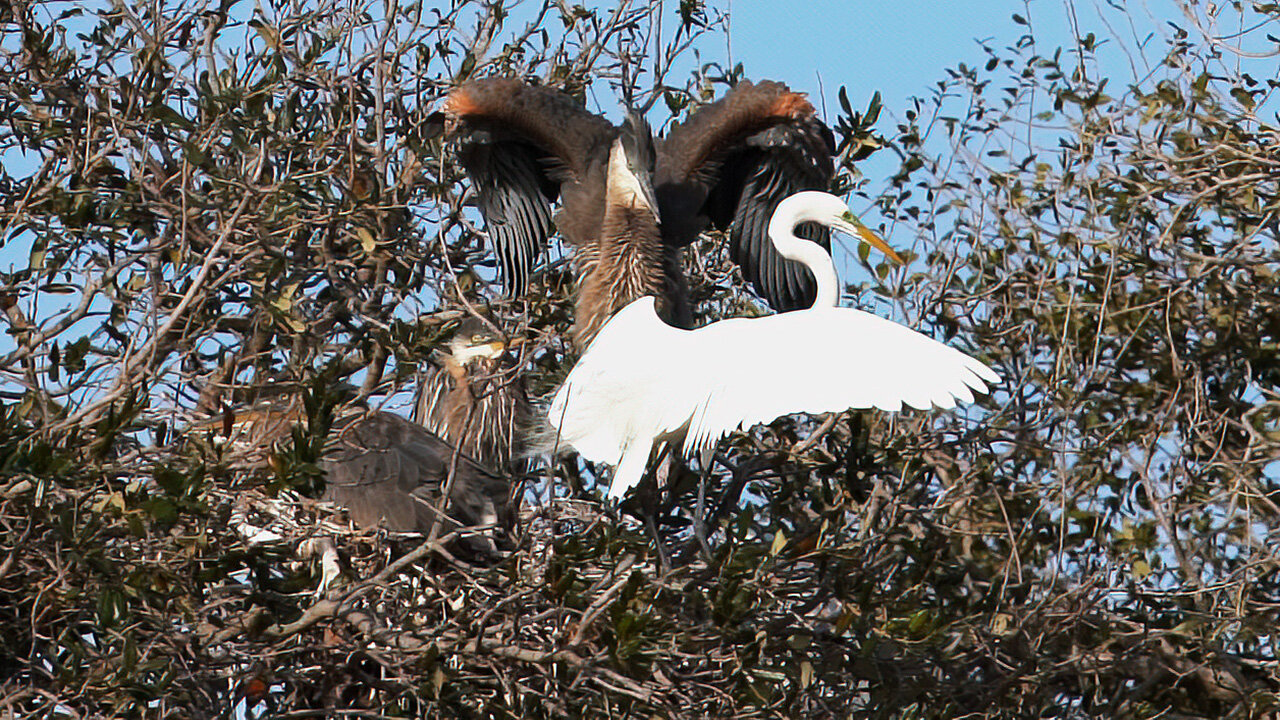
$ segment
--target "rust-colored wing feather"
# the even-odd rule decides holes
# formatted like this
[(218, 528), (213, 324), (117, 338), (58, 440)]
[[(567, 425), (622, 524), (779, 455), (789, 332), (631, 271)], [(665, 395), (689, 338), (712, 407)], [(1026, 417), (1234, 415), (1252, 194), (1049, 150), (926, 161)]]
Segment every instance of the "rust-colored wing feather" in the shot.
[[(693, 112), (684, 123), (674, 126), (660, 148), (655, 186), (667, 242), (680, 247), (692, 242), (710, 223), (729, 232), (731, 255), (757, 293), (776, 309), (787, 310), (811, 305), (815, 292), (812, 277), (802, 264), (781, 258), (766, 235), (768, 222), (779, 201), (805, 188), (827, 190), (834, 175), (834, 139), (829, 128), (816, 116), (815, 110), (802, 94), (790, 91), (784, 84), (767, 80), (755, 85), (744, 80), (719, 100)], [(829, 233), (823, 228), (801, 228), (801, 233), (829, 248)]]
[(551, 203), (560, 195), (563, 183), (580, 183), (606, 155), (615, 130), (607, 120), (591, 113), (567, 95), (553, 89), (528, 85), (514, 78), (491, 78), (468, 83), (451, 92), (443, 107), (448, 133), (473, 184), (508, 294), (517, 295), (524, 293), (533, 264), (544, 248), (552, 227)]

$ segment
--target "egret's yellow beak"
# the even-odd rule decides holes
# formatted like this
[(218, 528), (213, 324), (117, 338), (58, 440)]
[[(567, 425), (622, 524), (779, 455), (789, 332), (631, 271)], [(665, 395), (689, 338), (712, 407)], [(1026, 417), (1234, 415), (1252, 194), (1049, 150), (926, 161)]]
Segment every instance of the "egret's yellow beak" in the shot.
[(837, 227), (848, 234), (857, 238), (882, 252), (894, 262), (901, 265), (905, 265), (905, 261), (881, 238), (867, 227), (850, 211), (846, 211), (837, 223)]

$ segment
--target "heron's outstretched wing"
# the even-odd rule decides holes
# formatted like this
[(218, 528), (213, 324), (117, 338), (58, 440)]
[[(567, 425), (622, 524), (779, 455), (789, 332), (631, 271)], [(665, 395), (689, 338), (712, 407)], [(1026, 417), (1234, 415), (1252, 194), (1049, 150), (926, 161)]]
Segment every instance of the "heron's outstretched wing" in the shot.
[[(813, 302), (815, 287), (811, 276), (805, 266), (781, 257), (767, 236), (768, 223), (777, 204), (793, 193), (807, 189), (827, 190), (834, 175), (834, 137), (802, 94), (792, 92), (782, 83), (766, 81), (754, 85), (744, 80), (719, 100), (694, 112), (684, 123), (674, 126), (660, 148), (655, 188), (667, 242), (683, 246), (693, 241), (709, 222), (729, 233), (731, 255), (755, 290), (776, 310), (804, 308)], [(829, 248), (829, 231), (817, 226), (801, 228), (801, 234)]]
[(610, 122), (586, 110), (569, 96), (550, 88), (531, 86), (514, 78), (490, 78), (465, 84), (451, 93), (442, 108), (450, 138), (456, 145), (458, 157), (471, 180), (498, 260), (507, 292), (515, 296), (524, 293), (533, 264), (545, 246), (552, 227), (551, 203), (559, 196), (562, 183), (582, 181), (595, 163), (602, 162), (615, 131)]
[[(362, 527), (376, 527), (380, 522), (393, 531), (427, 531), (447, 515), (452, 521), (444, 527), (485, 525), (504, 522), (510, 485), (506, 480), (492, 473), (421, 427), (395, 414), (386, 412), (370, 412), (339, 418), (333, 430), (335, 437), (321, 464), (327, 475), (324, 498), (347, 508), (353, 520)], [(447, 510), (440, 501), (452, 465), (454, 474)]]
[(726, 320), (686, 334), (680, 356), (700, 358), (697, 369), (683, 376), (680, 392), (689, 414), (685, 453), (708, 447), (728, 432), (796, 412), (817, 413), (867, 407), (898, 412), (904, 405), (920, 409), (954, 407), (957, 402), (972, 402), (974, 392), (988, 392), (988, 383), (999, 383), (999, 376), (982, 362), (902, 325), (852, 308), (820, 308), (759, 318)]

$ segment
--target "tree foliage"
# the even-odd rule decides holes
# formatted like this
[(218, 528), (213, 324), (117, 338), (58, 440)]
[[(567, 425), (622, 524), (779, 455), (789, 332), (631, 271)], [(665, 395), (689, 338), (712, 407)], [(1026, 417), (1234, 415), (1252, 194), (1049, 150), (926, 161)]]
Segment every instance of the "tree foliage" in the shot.
[[(1047, 46), (1033, 16), (1012, 18), (1025, 33), (1012, 47), (988, 47), (985, 67), (958, 66), (890, 124), (876, 96), (862, 112), (840, 91), (841, 187), (874, 199), (897, 246), (912, 238), (915, 260), (902, 271), (883, 265), (851, 291), (992, 364), (1006, 379), (992, 398), (964, 412), (786, 418), (725, 440), (706, 472), (679, 472), (654, 500), (667, 572), (644, 525), (600, 506), (593, 468), (561, 460), (531, 479), (514, 548), (495, 563), (462, 556), (449, 538), (407, 539), (349, 532), (333, 509), (311, 501), (329, 417), (349, 403), (397, 403), (413, 389), (452, 320), (480, 308), (527, 341), (522, 359), (529, 386), (545, 392), (568, 370), (571, 278), (554, 253), (528, 298), (502, 299), (465, 184), (427, 118), (454, 82), (488, 73), (530, 75), (585, 98), (625, 97), (659, 124), (751, 72), (702, 61), (724, 32), (722, 9), (705, 3), (624, 2), (603, 8), (462, 0), (442, 9), (402, 3), (300, 5), (196, 2), (14, 3), (0, 9), (0, 254), (0, 304), (9, 339), (0, 345), (0, 703), (13, 716), (722, 717), (1263, 717), (1277, 707), (1280, 588), (1280, 245), (1274, 55), (1241, 65), (1246, 42), (1275, 53), (1276, 6), (1244, 3), (1231, 8), (1247, 31), (1225, 42), (1218, 11), (1190, 14), (1140, 43), (1081, 28), (1066, 48)], [(282, 391), (305, 399), (307, 422), (250, 468), (217, 437), (226, 410)], [(713, 237), (687, 252), (692, 295), (702, 320), (756, 310)], [(322, 568), (308, 552), (330, 537), (343, 553), (344, 580), (317, 594)], [(852, 166), (869, 155), (896, 157), (898, 170), (879, 185)], [(1134, 70), (1126, 83), (1113, 71), (1121, 55)]]

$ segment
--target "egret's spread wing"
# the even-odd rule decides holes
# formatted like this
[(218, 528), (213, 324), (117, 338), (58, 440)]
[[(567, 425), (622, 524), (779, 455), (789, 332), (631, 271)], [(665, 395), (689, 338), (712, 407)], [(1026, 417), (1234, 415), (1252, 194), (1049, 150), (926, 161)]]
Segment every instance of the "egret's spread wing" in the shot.
[(381, 522), (389, 529), (396, 531), (427, 531), (443, 516), (437, 508), (452, 464), (456, 461), (447, 515), (460, 525), (469, 526), (492, 523), (505, 506), (509, 489), (507, 481), (491, 473), (421, 427), (395, 414), (384, 412), (371, 412), (338, 419), (333, 430), (335, 437), (321, 464), (327, 475), (324, 498), (347, 508), (353, 520), (362, 527), (375, 527)]
[(973, 399), (973, 391), (983, 392), (999, 378), (981, 362), (906, 327), (855, 309), (824, 308), (757, 318), (724, 320), (690, 332), (666, 326), (656, 315), (653, 297), (644, 297), (628, 305), (604, 326), (557, 392), (547, 412), (550, 425), (559, 429), (558, 446), (572, 446), (586, 459), (616, 466), (610, 496), (618, 497), (640, 480), (654, 440), (684, 430), (686, 455), (709, 446), (730, 431), (798, 412), (815, 413), (874, 407), (895, 412), (904, 406), (948, 408)]
[[(571, 446), (587, 460), (617, 465), (628, 448), (637, 443), (642, 444), (646, 459), (652, 438), (672, 429), (669, 414), (673, 407), (665, 403), (674, 359), (670, 354), (682, 337), (690, 333), (667, 326), (657, 315), (654, 296), (645, 296), (630, 303), (611, 318), (597, 335), (557, 391), (548, 409), (547, 418), (550, 426), (557, 429), (556, 444), (562, 447)], [(681, 427), (687, 415), (673, 426)]]
[(615, 130), (608, 121), (587, 111), (567, 95), (548, 88), (530, 86), (513, 78), (493, 78), (467, 83), (450, 94), (443, 108), (459, 158), (472, 182), (509, 294), (523, 294), (534, 261), (546, 244), (552, 228), (551, 203), (559, 196), (561, 183), (581, 179), (606, 150)]
[(555, 394), (548, 413), (549, 425), (557, 430), (554, 446), (574, 448), (585, 459), (615, 467), (608, 495), (617, 499), (641, 480), (655, 439), (684, 428), (690, 417), (687, 388), (698, 384), (680, 373), (689, 358), (684, 352), (684, 342), (692, 333), (666, 325), (657, 314), (653, 296), (645, 296), (627, 305), (606, 323)]
[(692, 413), (684, 448), (687, 454), (709, 446), (728, 432), (797, 412), (816, 413), (858, 408), (877, 408), (895, 412), (904, 406), (952, 408), (958, 401), (971, 403), (974, 391), (987, 392), (987, 383), (998, 383), (999, 377), (982, 362), (897, 323), (851, 308), (825, 308), (751, 319), (735, 319), (712, 324), (692, 332), (681, 351), (687, 359), (698, 358), (685, 379), (681, 392)]
[[(667, 241), (678, 246), (688, 244), (710, 223), (729, 232), (731, 255), (757, 293), (779, 311), (807, 307), (814, 299), (814, 283), (805, 266), (781, 257), (767, 236), (768, 223), (777, 204), (787, 196), (805, 189), (827, 190), (834, 175), (834, 138), (809, 102), (780, 83), (767, 81), (754, 85), (744, 80), (722, 99), (696, 111), (682, 124), (675, 126), (661, 146), (655, 188)], [(802, 234), (829, 248), (829, 231), (816, 226), (802, 229)]]

